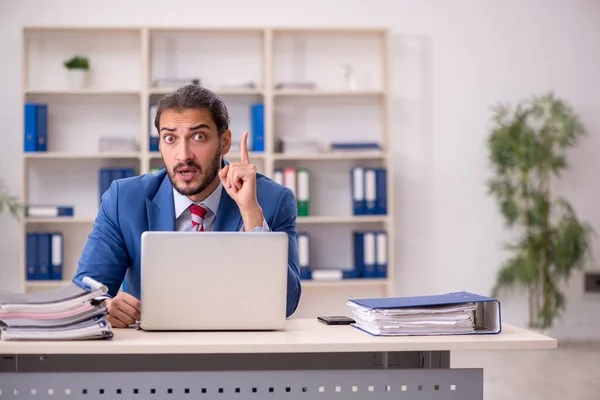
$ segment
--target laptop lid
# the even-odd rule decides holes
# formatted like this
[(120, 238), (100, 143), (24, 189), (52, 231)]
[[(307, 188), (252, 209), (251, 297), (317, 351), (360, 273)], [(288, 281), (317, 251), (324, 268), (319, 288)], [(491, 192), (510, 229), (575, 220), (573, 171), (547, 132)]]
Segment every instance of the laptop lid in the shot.
[(141, 236), (141, 328), (147, 330), (273, 330), (282, 328), (286, 318), (288, 251), (288, 235), (284, 232), (193, 232), (147, 231)]

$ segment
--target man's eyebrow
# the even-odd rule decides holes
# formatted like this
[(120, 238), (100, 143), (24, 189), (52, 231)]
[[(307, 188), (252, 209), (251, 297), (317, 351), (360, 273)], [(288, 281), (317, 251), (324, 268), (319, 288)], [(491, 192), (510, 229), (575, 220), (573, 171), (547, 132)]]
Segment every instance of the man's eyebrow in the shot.
[(196, 130), (201, 128), (210, 129), (210, 127), (206, 124), (202, 123), (202, 124), (188, 128), (188, 130)]
[[(187, 129), (190, 131), (195, 130), (203, 128), (206, 129), (210, 129), (210, 127), (206, 124), (203, 123), (189, 128)], [(173, 132), (177, 129), (173, 128), (162, 127), (160, 130), (161, 131), (165, 130), (171, 132)]]

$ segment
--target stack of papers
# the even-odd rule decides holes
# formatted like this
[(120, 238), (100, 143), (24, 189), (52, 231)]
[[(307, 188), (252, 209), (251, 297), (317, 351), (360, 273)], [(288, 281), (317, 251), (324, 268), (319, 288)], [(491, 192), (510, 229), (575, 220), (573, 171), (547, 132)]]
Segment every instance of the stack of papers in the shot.
[(90, 278), (86, 277), (81, 280), (55, 290), (35, 293), (12, 294), (0, 296), (0, 340), (75, 340), (113, 338), (112, 326), (106, 319), (107, 309), (93, 299), (107, 293), (107, 287)]
[(351, 302), (347, 303), (352, 307), (353, 317), (356, 321), (355, 326), (374, 335), (426, 335), (459, 334), (473, 333), (475, 329), (475, 317), (476, 303), (467, 303), (456, 305), (402, 308), (398, 309), (373, 309)]

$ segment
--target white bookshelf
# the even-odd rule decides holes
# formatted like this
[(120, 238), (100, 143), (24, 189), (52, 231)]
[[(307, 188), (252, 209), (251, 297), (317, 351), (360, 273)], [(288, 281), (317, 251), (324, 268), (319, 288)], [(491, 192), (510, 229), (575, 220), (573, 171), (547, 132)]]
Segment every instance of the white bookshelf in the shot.
[[(388, 276), (384, 279), (363, 279), (319, 282), (303, 280), (303, 295), (296, 317), (314, 316), (326, 313), (347, 313), (346, 299), (353, 297), (387, 296), (391, 294), (394, 277), (393, 178), (389, 144), (389, 103), (388, 34), (387, 29), (337, 28), (209, 28), (124, 27), (25, 27), (22, 34), (23, 56), (22, 102), (40, 101), (49, 104), (48, 151), (43, 153), (22, 153), (22, 198), (26, 203), (72, 205), (76, 210), (73, 218), (30, 218), (23, 221), (21, 264), (22, 290), (43, 290), (65, 284), (75, 274), (78, 260), (97, 213), (99, 196), (98, 171), (104, 167), (133, 167), (139, 175), (163, 165), (159, 153), (149, 152), (149, 105), (179, 85), (168, 83), (158, 87), (152, 83), (163, 78), (199, 78), (202, 85), (221, 95), (229, 108), (233, 140), (239, 140), (245, 130), (251, 130), (249, 105), (258, 101), (265, 104), (265, 152), (250, 152), (250, 158), (260, 172), (272, 177), (275, 168), (302, 167), (311, 169), (311, 215), (297, 218), (297, 231), (310, 233), (311, 263), (312, 268), (350, 268), (353, 262), (352, 231), (361, 229), (386, 230), (388, 237)], [(64, 236), (64, 281), (27, 281), (25, 271), (25, 232), (60, 231)], [(379, 166), (387, 168), (388, 215), (352, 216), (350, 170), (354, 166)], [(63, 61), (77, 54), (89, 57), (92, 70), (89, 87), (70, 90)], [(282, 137), (307, 138), (318, 142), (322, 151), (303, 154), (275, 153), (277, 139)], [(99, 141), (102, 136), (128, 137), (137, 141), (140, 150), (133, 152), (99, 152)], [(355, 152), (330, 152), (327, 146), (334, 141), (379, 141), (383, 151)], [(340, 86), (342, 65), (348, 63), (354, 67), (358, 86), (352, 90)], [(316, 89), (278, 89), (278, 82), (299, 80), (316, 82)], [(253, 87), (234, 87), (245, 82), (254, 82)], [(239, 159), (238, 153), (226, 155), (229, 160)]]

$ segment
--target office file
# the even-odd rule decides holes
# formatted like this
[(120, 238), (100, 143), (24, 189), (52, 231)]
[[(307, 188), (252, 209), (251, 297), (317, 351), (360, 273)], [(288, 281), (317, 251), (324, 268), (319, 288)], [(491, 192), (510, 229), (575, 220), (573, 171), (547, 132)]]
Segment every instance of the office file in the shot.
[(26, 103), (24, 107), (24, 152), (43, 152), (47, 151), (48, 127), (48, 105), (41, 103)]
[(355, 299), (349, 300), (347, 304), (351, 307), (355, 322), (354, 326), (373, 335), (444, 335), (467, 334), (496, 334), (501, 332), (501, 319), (500, 302), (495, 299), (463, 291), (436, 295), (430, 295), (410, 297), (398, 297)]
[(50, 235), (46, 233), (38, 233), (38, 249), (37, 247), (38, 255), (39, 267), (36, 273), (36, 278), (39, 280), (49, 280), (50, 278), (51, 265), (52, 261), (51, 255), (52, 243), (52, 239)]
[(257, 152), (265, 152), (265, 140), (264, 136), (265, 132), (264, 109), (264, 104), (260, 103), (256, 103), (251, 106), (251, 131), (250, 133), (252, 141), (252, 151)]
[(101, 204), (103, 194), (107, 191), (114, 180), (122, 179), (132, 177), (136, 175), (136, 172), (134, 168), (100, 168), (98, 177), (99, 193), (99, 204)]
[(49, 279), (54, 280), (62, 280), (63, 276), (63, 236), (61, 232), (57, 232), (47, 234), (51, 237), (50, 268), (50, 275)]
[(384, 168), (376, 168), (375, 171), (375, 190), (376, 194), (375, 207), (375, 214), (380, 215), (387, 215), (387, 170)]
[(39, 254), (38, 247), (38, 233), (28, 232), (26, 235), (26, 280), (36, 280), (38, 275), (39, 266), (38, 255)]
[(283, 169), (279, 168), (278, 168), (274, 170), (273, 176), (273, 180), (277, 183), (281, 185), (284, 185), (284, 180)]
[(364, 192), (365, 210), (365, 214), (372, 215), (376, 214), (377, 195), (376, 180), (376, 174), (375, 169), (371, 168), (366, 168), (364, 172)]
[(310, 249), (309, 234), (306, 232), (298, 232), (297, 236), (299, 257), (300, 279), (311, 279), (312, 275), (311, 273), (310, 258)]
[(71, 206), (42, 205), (26, 205), (25, 208), (25, 216), (30, 218), (57, 217), (72, 217), (74, 214), (74, 208)]
[(159, 133), (155, 125), (155, 117), (156, 119), (158, 105), (155, 103), (149, 104), (149, 119), (148, 123), (149, 135), (149, 152), (155, 152), (159, 151)]
[(108, 290), (106, 286), (88, 277), (83, 278), (58, 289), (40, 292), (0, 295), (0, 340), (8, 341), (13, 340), (76, 340), (113, 338), (112, 328), (106, 319), (107, 311), (106, 307), (97, 303), (94, 299), (107, 293)]
[(298, 216), (310, 216), (310, 171), (306, 168), (298, 168), (296, 172), (297, 174), (297, 198)]
[(351, 180), (352, 202), (353, 215), (362, 215), (366, 214), (365, 193), (365, 172), (364, 168), (356, 167), (351, 169)]
[(375, 265), (375, 277), (380, 278), (387, 278), (388, 254), (388, 246), (387, 233), (383, 231), (375, 233), (376, 260)]
[(285, 186), (292, 190), (293, 194), (297, 200), (297, 172), (295, 168), (291, 167), (288, 167), (283, 169), (283, 176), (284, 186)]
[(377, 234), (379, 233), (375, 231), (357, 231), (353, 233), (354, 259), (354, 267), (358, 273), (358, 277), (365, 278), (376, 278), (381, 277), (377, 271), (377, 263), (379, 258), (386, 260), (385, 255), (378, 255), (378, 250), (383, 248), (386, 245), (381, 238), (378, 245)]

